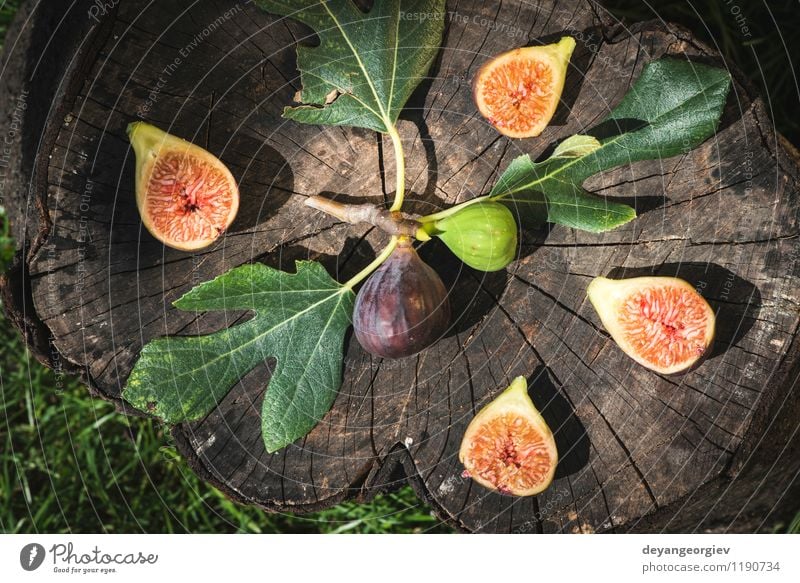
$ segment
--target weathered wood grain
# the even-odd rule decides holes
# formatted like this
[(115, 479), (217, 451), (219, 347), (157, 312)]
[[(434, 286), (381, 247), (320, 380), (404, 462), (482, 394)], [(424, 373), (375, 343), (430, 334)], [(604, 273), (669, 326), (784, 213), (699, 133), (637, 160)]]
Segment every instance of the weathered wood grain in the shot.
[[(559, 227), (524, 234), (521, 258), (499, 275), (470, 271), (433, 243), (421, 251), (449, 284), (457, 318), (446, 338), (417, 357), (394, 362), (374, 359), (348, 338), (343, 385), (333, 409), (309, 436), (273, 455), (265, 453), (260, 434), (260, 403), (269, 381), (270, 361), (246, 376), (204, 420), (175, 427), (172, 435), (196, 472), (239, 501), (281, 511), (314, 511), (346, 498), (366, 498), (408, 480), (445, 521), (465, 530), (496, 532), (577, 532), (619, 530), (757, 529), (797, 491), (796, 425), (786, 413), (797, 409), (800, 235), (797, 161), (773, 132), (761, 101), (738, 77), (717, 136), (690, 153), (666, 160), (636, 163), (591, 179), (585, 186), (601, 195), (631, 201), (641, 213), (637, 221), (600, 236)], [(96, 21), (87, 17), (89, 3), (60, 3), (64, 22), (32, 10), (37, 29), (18, 28), (18, 43), (7, 44), (2, 87), (6, 111), (23, 90), (30, 92), (22, 137), (14, 142), (16, 166), (5, 199), (21, 247), (14, 267), (3, 279), (4, 306), (39, 359), (85, 379), (92, 391), (128, 410), (119, 394), (143, 343), (165, 334), (199, 334), (232, 324), (243, 314), (193, 314), (174, 310), (170, 303), (193, 286), (243, 262), (260, 261), (291, 271), (295, 258), (315, 258), (341, 279), (363, 267), (383, 240), (378, 232), (335, 222), (302, 206), (305, 196), (326, 193), (376, 201), (392, 198), (394, 163), (379, 135), (356, 129), (302, 126), (279, 116), (298, 88), (294, 42), (309, 40), (308, 30), (232, 0), (150, 3), (123, 1)], [(595, 125), (622, 96), (647, 62), (665, 55), (725, 65), (683, 30), (653, 22), (618, 28), (597, 4), (577, 1), (450, 2), (444, 46), (430, 77), (415, 93), (398, 126), (406, 146), (411, 208), (423, 212), (485, 193), (512, 159), (523, 152), (539, 157), (554, 142)], [(221, 243), (192, 255), (165, 248), (142, 229), (134, 203), (132, 154), (125, 135), (126, 124), (140, 117), (218, 153), (241, 183), (242, 206), (237, 220)], [(634, 364), (615, 347), (584, 298), (587, 283), (596, 275), (653, 273), (681, 276), (696, 285), (719, 313), (719, 337), (713, 357), (684, 377), (663, 378)], [(461, 476), (457, 447), (471, 416), (519, 373), (528, 377), (534, 399), (555, 432), (562, 458), (553, 487), (536, 498), (515, 499), (488, 492)], [(469, 82), (486, 57), (517, 46), (557, 38), (566, 32), (579, 38), (559, 114), (539, 139), (509, 142), (481, 120), (472, 103)], [(41, 70), (31, 60), (57, 48), (61, 58)], [(42, 33), (59, 40), (57, 47), (41, 42)], [(13, 115), (7, 112), (0, 131), (7, 132)]]

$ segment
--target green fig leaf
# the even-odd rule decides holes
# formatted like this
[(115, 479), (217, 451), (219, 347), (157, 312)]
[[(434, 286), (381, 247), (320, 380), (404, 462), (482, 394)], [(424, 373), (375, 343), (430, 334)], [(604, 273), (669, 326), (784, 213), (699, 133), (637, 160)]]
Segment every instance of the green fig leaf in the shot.
[(316, 46), (299, 45), (297, 49), (297, 60), (303, 86), (299, 98), (302, 106), (285, 108), (283, 116), (301, 123), (363, 127), (387, 134), (393, 127), (408, 98), (428, 71), (439, 50), (445, 22), (444, 0), (383, 0), (376, 2), (369, 12), (364, 13), (350, 0), (256, 0), (257, 5), (267, 11), (297, 20), (311, 27), (319, 37), (320, 44)]
[(122, 396), (135, 407), (153, 414), (170, 423), (197, 420), (208, 414), (243, 376), (271, 356), (277, 360), (262, 405), (262, 432), (267, 451), (273, 452), (307, 434), (331, 408), (341, 382), (344, 335), (352, 320), (354, 293), (331, 278), (319, 262), (297, 261), (296, 273), (291, 274), (259, 264), (243, 265), (192, 289), (174, 303), (176, 308), (187, 311), (251, 311), (255, 315), (245, 322), (208, 335), (168, 337), (153, 340), (144, 347), (128, 379)]
[[(727, 71), (706, 65), (673, 59), (665, 58), (649, 63), (623, 99), (607, 118), (585, 136), (573, 136), (562, 142), (550, 159), (535, 163), (527, 154), (516, 158), (505, 171), (490, 193), (488, 198), (505, 203), (518, 212), (524, 223), (538, 223), (546, 221), (592, 232), (608, 231), (624, 224), (636, 217), (635, 210), (627, 205), (591, 195), (581, 187), (583, 182), (594, 174), (636, 161), (665, 158), (690, 151), (715, 133), (730, 89), (731, 79)], [(599, 142), (599, 148), (590, 141), (593, 135)]]
[(601, 147), (601, 143), (596, 137), (588, 135), (578, 134), (570, 137), (562, 141), (553, 151), (552, 158), (570, 157), (580, 157), (591, 153)]

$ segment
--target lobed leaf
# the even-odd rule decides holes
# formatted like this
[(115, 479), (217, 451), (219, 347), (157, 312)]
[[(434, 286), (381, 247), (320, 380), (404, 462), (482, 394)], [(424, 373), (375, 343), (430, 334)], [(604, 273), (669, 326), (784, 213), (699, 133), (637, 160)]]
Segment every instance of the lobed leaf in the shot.
[[(508, 167), (488, 196), (529, 214), (528, 220), (543, 220), (593, 232), (607, 231), (626, 223), (635, 218), (635, 211), (629, 206), (591, 195), (582, 188), (582, 183), (594, 174), (635, 161), (666, 158), (693, 149), (715, 133), (732, 83), (727, 71), (701, 64), (666, 58), (649, 63), (626, 95), (605, 120), (585, 136), (573, 136), (561, 143), (552, 157), (536, 164), (526, 155), (517, 158)], [(599, 140), (599, 146), (591, 141), (591, 136)]]
[(196, 287), (175, 302), (177, 309), (198, 311), (245, 310), (254, 312), (253, 319), (209, 335), (161, 338), (149, 342), (143, 349), (122, 394), (134, 407), (153, 413), (171, 424), (200, 419), (216, 407), (232, 386), (260, 363), (271, 357), (277, 360), (262, 406), (262, 429), (266, 448), (271, 453), (307, 434), (330, 409), (341, 382), (343, 338), (352, 318), (354, 293), (331, 278), (318, 262), (298, 261), (296, 274), (290, 274), (259, 264), (243, 265)]
[(284, 109), (284, 117), (300, 122), (312, 124), (356, 126), (387, 133), (395, 124), (400, 112), (413, 91), (424, 77), (438, 53), (444, 27), (444, 0), (382, 0), (375, 3), (369, 12), (363, 12), (350, 0), (256, 0), (256, 4), (267, 11), (297, 20), (311, 27), (319, 38), (319, 46), (300, 45), (296, 50), (302, 85), (299, 99), (303, 105)]

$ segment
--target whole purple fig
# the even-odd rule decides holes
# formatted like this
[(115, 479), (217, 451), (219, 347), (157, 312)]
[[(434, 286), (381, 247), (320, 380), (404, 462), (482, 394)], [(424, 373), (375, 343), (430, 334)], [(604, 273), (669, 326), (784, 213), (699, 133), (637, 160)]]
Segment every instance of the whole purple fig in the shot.
[(398, 246), (386, 261), (367, 280), (358, 293), (355, 304), (353, 322), (356, 337), (363, 348), (374, 355), (386, 358), (401, 358), (416, 354), (436, 341), (446, 330), (450, 320), (450, 309), (446, 288), (435, 270), (422, 261), (409, 241), (401, 240)]

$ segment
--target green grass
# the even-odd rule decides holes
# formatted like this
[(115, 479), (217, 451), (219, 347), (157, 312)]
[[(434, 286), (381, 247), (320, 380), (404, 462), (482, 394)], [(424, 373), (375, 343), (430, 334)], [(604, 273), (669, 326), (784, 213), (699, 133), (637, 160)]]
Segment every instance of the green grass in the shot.
[(18, 8), (22, 0), (0, 0), (0, 49), (5, 38), (7, 28)]
[(200, 481), (187, 467), (161, 425), (150, 420), (124, 417), (105, 401), (90, 396), (84, 386), (69, 378), (57, 378), (54, 372), (34, 362), (6, 321), (0, 318), (0, 470), (0, 533), (49, 532), (196, 532), (201, 533), (224, 532), (447, 532), (407, 486), (396, 493), (381, 495), (368, 504), (345, 503), (328, 510), (304, 516), (268, 514), (256, 508), (236, 505), (214, 488)]
[(789, 526), (787, 531), (792, 534), (800, 534), (800, 513), (799, 511)]
[[(407, 487), (366, 504), (345, 503), (323, 512), (304, 516), (268, 514), (255, 508), (239, 506), (194, 476), (177, 453), (169, 435), (156, 422), (119, 415), (110, 404), (90, 396), (85, 388), (72, 379), (57, 379), (55, 374), (32, 360), (15, 331), (0, 316), (0, 486), (0, 533), (50, 532), (447, 532)], [(738, 2), (752, 32), (750, 38), (743, 37), (725, 2), (695, 2), (699, 18), (686, 0), (657, 2), (657, 15), (640, 0), (615, 0), (607, 2), (616, 15), (633, 21), (658, 17), (683, 23), (706, 42), (718, 46), (728, 60), (739, 65), (768, 98), (778, 128), (796, 143), (800, 143), (800, 125), (794, 113), (799, 98), (785, 48), (770, 39), (775, 26), (759, 2)], [(769, 5), (784, 31), (789, 54), (800, 54), (798, 28), (797, 1), (776, 1)], [(0, 269), (14, 253), (4, 213), (0, 210)], [(0, 47), (7, 27), (20, 0), (0, 1)], [(800, 534), (800, 513), (786, 530)]]

